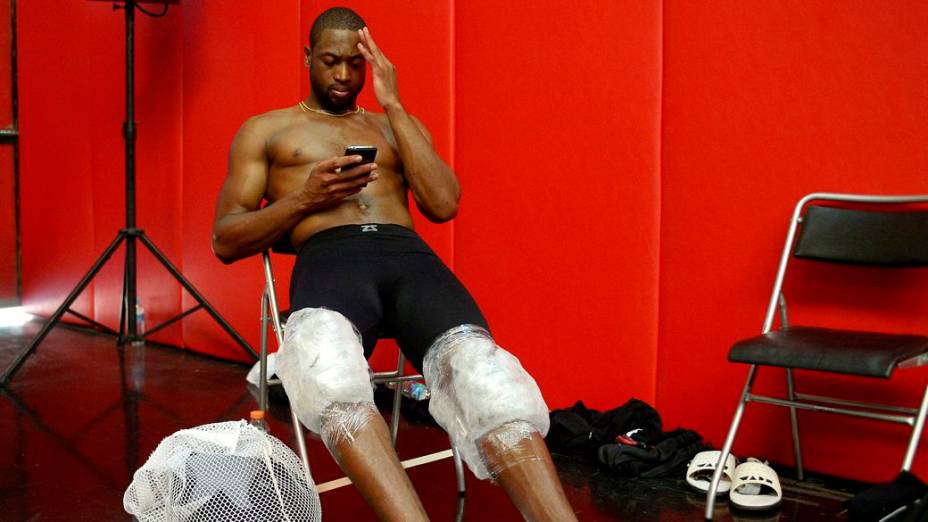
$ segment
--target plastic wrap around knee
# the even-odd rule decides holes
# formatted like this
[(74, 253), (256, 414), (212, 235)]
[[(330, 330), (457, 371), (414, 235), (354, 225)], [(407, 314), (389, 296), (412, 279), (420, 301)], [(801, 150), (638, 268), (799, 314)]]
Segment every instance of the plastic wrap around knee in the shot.
[(353, 443), (356, 432), (365, 426), (373, 417), (379, 414), (374, 404), (363, 402), (353, 403), (334, 403), (328, 406), (322, 414), (320, 435), (327, 448), (334, 453), (342, 443)]
[(528, 462), (541, 460), (542, 456), (537, 453), (531, 439), (537, 431), (533, 425), (523, 421), (516, 421), (504, 425), (488, 433), (477, 440), (477, 446), (481, 453), (481, 458), (490, 476), (495, 479), (504, 471), (510, 467)]
[(517, 358), (498, 346), (485, 329), (472, 325), (464, 325), (448, 331), (436, 340), (428, 351), (424, 361), (424, 375), (431, 392), (429, 411), (435, 419), (449, 434), (453, 444), (478, 478), (484, 479), (492, 477), (477, 445), (480, 439), (497, 428), (518, 421), (528, 423), (544, 437), (549, 427), (548, 411), (536, 382), (522, 367)]
[(349, 320), (337, 312), (321, 308), (306, 308), (293, 313), (287, 322), (284, 341), (277, 354), (277, 371), (291, 404), (303, 424), (311, 430), (322, 435), (327, 444), (342, 437), (348, 437), (367, 422), (375, 408), (368, 364), (364, 356), (360, 336)]

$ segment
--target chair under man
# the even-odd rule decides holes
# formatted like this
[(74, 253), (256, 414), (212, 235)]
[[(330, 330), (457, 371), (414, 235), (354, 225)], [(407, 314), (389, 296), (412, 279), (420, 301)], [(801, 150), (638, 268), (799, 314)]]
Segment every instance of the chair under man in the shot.
[[(274, 333), (279, 348), (283, 343), (283, 331), (289, 311), (282, 312), (279, 308), (271, 261), (270, 251), (263, 251), (262, 256), (265, 284), (261, 300), (261, 341), (260, 345), (259, 408), (265, 412), (268, 408), (268, 386), (280, 386), (280, 379), (268, 379), (267, 373), (268, 337), (269, 325)], [(397, 384), (394, 392), (390, 428), (392, 444), (396, 445), (398, 433), (402, 395), (400, 383), (422, 379), (422, 374), (405, 374), (405, 356), (399, 351), (396, 370), (373, 373), (373, 384), (384, 384), (393, 383)], [(453, 457), (457, 485), (459, 496), (463, 498), (465, 491), (465, 481), (462, 461), (458, 452), (453, 448), (436, 454), (423, 456), (403, 462), (405, 468), (449, 457)], [(295, 409), (291, 407), (291, 418), (300, 457), (308, 472), (310, 468), (303, 430)], [(275, 253), (294, 255), (294, 251), (281, 243), (273, 248)], [(320, 494), (324, 490), (320, 486)]]
[[(730, 350), (729, 361), (750, 364), (745, 385), (717, 463), (707, 497), (705, 519), (711, 519), (724, 463), (731, 450), (744, 410), (749, 401), (786, 407), (790, 410), (795, 461), (799, 480), (804, 479), (797, 416), (798, 409), (841, 414), (908, 425), (912, 428), (901, 470), (910, 471), (928, 410), (928, 383), (924, 388), (918, 408), (863, 402), (796, 392), (792, 370), (797, 369), (874, 378), (889, 379), (895, 369), (928, 364), (928, 337), (921, 335), (849, 330), (789, 325), (783, 287), (789, 260), (793, 257), (835, 264), (848, 264), (880, 270), (879, 276), (890, 277), (900, 271), (895, 269), (928, 266), (928, 195), (884, 196), (814, 193), (802, 198), (795, 207), (766, 314), (762, 334), (736, 343)], [(752, 386), (761, 365), (786, 368), (787, 397), (781, 399), (752, 393)], [(773, 329), (777, 309), (780, 316), (780, 329)]]

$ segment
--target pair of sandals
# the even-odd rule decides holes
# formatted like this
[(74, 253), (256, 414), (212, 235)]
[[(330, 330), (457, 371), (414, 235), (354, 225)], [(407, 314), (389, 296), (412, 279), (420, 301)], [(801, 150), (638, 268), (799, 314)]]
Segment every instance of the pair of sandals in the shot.
[[(717, 492), (719, 496), (728, 494), (730, 504), (739, 509), (754, 511), (764, 511), (778, 507), (782, 500), (782, 490), (777, 474), (771, 467), (757, 459), (750, 458), (738, 465), (735, 456), (728, 454)], [(701, 451), (690, 461), (686, 474), (686, 484), (695, 490), (705, 493), (709, 491), (711, 480), (720, 456), (720, 451)]]

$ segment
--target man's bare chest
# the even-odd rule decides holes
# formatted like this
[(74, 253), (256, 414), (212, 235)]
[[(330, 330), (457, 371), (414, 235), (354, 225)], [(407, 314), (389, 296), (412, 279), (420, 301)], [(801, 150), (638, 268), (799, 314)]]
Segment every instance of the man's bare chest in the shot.
[(342, 122), (338, 121), (331, 124), (310, 124), (292, 125), (274, 134), (267, 143), (268, 157), (272, 170), (311, 165), (330, 158), (343, 155), (348, 145), (374, 145), (378, 150), (375, 162), (383, 168), (396, 171), (400, 169), (399, 158), (395, 151), (395, 143), (389, 131), (376, 123)]

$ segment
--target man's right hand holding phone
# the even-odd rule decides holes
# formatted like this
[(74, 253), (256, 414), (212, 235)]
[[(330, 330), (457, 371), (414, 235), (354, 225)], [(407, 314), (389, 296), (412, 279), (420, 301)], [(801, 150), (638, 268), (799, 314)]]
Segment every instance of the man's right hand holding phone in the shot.
[(363, 159), (361, 155), (349, 155), (332, 158), (321, 162), (313, 167), (303, 189), (304, 197), (310, 212), (316, 211), (336, 206), (345, 198), (358, 193), (365, 188), (367, 184), (377, 179), (376, 162), (362, 163)]

